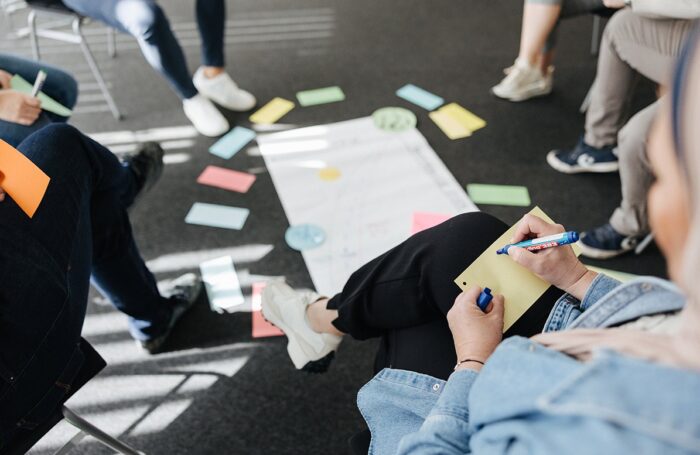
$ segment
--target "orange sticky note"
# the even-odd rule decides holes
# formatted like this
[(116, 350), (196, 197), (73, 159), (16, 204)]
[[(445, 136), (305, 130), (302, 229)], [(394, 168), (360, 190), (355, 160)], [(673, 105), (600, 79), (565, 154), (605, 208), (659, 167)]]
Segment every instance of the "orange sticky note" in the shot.
[(210, 165), (202, 173), (198, 178), (197, 182), (204, 185), (212, 186), (232, 191), (244, 193), (247, 192), (256, 179), (255, 175)]
[(41, 169), (16, 149), (4, 141), (0, 140), (0, 186), (31, 219), (34, 215), (44, 196), (49, 183), (50, 179)]
[(261, 311), (261, 299), (262, 291), (266, 284), (267, 283), (252, 283), (252, 337), (256, 338), (280, 336), (284, 336), (284, 333), (276, 327), (265, 320)]

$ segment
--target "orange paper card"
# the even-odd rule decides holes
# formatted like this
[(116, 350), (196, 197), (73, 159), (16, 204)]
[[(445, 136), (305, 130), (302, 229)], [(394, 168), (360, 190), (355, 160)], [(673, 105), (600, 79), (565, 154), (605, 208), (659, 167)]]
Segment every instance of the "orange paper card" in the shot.
[(34, 215), (44, 196), (49, 183), (50, 179), (42, 170), (16, 149), (4, 141), (0, 140), (0, 186), (30, 218)]

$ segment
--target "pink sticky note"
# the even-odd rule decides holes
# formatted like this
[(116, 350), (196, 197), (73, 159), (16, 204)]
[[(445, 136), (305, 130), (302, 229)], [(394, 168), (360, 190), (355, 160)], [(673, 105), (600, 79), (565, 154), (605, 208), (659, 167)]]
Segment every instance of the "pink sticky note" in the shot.
[(451, 218), (453, 215), (440, 214), (436, 213), (420, 212), (415, 212), (413, 215), (413, 220), (412, 224), (411, 235), (435, 226)]
[(247, 192), (256, 179), (256, 175), (209, 165), (196, 180), (200, 184), (212, 186), (224, 189), (243, 193)]
[(284, 336), (284, 333), (276, 327), (265, 320), (261, 312), (261, 297), (262, 291), (266, 284), (267, 283), (253, 283), (252, 288), (252, 337), (256, 338), (280, 336)]

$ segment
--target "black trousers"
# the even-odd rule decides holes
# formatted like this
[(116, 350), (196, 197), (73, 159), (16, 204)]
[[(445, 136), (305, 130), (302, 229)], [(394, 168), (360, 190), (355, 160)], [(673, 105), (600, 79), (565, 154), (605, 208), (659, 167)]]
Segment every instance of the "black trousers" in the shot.
[[(445, 316), (462, 290), (452, 281), (509, 227), (493, 216), (480, 212), (459, 215), (430, 229), (417, 233), (399, 245), (361, 267), (350, 278), (341, 292), (329, 300), (327, 308), (339, 310), (338, 318), (332, 323), (339, 329), (357, 339), (382, 338), (375, 364), (376, 371), (386, 367), (413, 371), (444, 379), (450, 375), (457, 360), (451, 333)], [(540, 332), (553, 305), (563, 292), (551, 286), (526, 313), (506, 332), (505, 336), (519, 335), (530, 336)]]

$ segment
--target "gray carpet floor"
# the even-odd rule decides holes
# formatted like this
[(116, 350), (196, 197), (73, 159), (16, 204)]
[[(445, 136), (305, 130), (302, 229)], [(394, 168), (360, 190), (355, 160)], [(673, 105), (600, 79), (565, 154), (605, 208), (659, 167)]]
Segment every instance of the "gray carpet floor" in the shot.
[[(595, 75), (595, 58), (590, 55), (591, 17), (568, 20), (561, 28), (554, 94), (546, 98), (515, 105), (491, 97), (488, 89), (502, 77), (502, 69), (511, 64), (518, 47), (521, 3), (508, 0), (431, 1), (407, 0), (401, 2), (297, 0), (230, 0), (227, 27), (227, 67), (241, 86), (253, 92), (262, 104), (277, 95), (292, 100), (296, 91), (339, 84), (348, 98), (342, 103), (293, 110), (283, 120), (283, 124), (312, 125), (362, 117), (385, 105), (405, 106), (418, 114), (419, 129), (461, 184), (473, 182), (527, 185), (533, 200), (557, 220), (579, 231), (604, 223), (621, 198), (617, 174), (566, 176), (552, 170), (543, 158), (552, 147), (573, 145), (582, 131), (583, 118), (578, 109)], [(252, 340), (249, 313), (218, 314), (209, 310), (205, 296), (176, 329), (164, 354), (150, 357), (140, 352), (128, 337), (125, 318), (93, 291), (84, 333), (110, 365), (71, 401), (75, 410), (149, 454), (306, 454), (347, 452), (347, 438), (364, 425), (354, 401), (358, 388), (371, 377), (375, 342), (344, 342), (329, 373), (315, 377), (295, 372), (286, 354), (284, 338)], [(233, 255), (246, 295), (253, 280), (281, 275), (298, 288), (312, 285), (301, 255), (285, 246), (283, 235), (288, 223), (263, 161), (253, 146), (237, 155), (225, 165), (257, 173), (258, 179), (248, 194), (236, 194), (196, 185), (195, 179), (207, 164), (222, 164), (206, 151), (215, 140), (188, 134), (188, 122), (168, 85), (145, 63), (133, 39), (119, 35), (117, 58), (106, 56), (106, 34), (102, 26), (90, 25), (88, 35), (125, 119), (118, 122), (111, 117), (76, 47), (42, 40), (43, 58), (73, 71), (81, 82), (81, 97), (72, 123), (88, 134), (100, 134), (116, 152), (130, 150), (137, 139), (149, 136), (142, 131), (157, 128), (166, 144), (169, 163), (161, 182), (132, 214), (133, 228), (144, 256), (161, 280), (195, 269), (202, 258)], [(486, 119), (489, 125), (470, 138), (451, 142), (420, 109), (394, 96), (396, 89), (410, 82), (459, 103)], [(242, 231), (231, 231), (186, 225), (183, 218), (196, 200), (251, 208), (251, 215)], [(182, 43), (192, 70), (198, 65), (199, 45), (192, 2), (160, 1)], [(654, 245), (643, 254), (592, 264), (637, 274), (664, 275), (664, 261)], [(46, 453), (71, 437), (71, 430), (61, 423), (35, 448), (34, 453)], [(483, 209), (513, 224), (523, 213), (522, 208), (484, 205)], [(30, 56), (28, 40), (4, 38), (0, 49)], [(653, 100), (653, 87), (646, 82), (638, 87), (633, 104), (638, 109)], [(75, 453), (109, 453), (88, 439)], [(233, 124), (248, 126), (247, 114), (225, 113)], [(136, 132), (131, 140), (103, 134), (112, 132)]]

